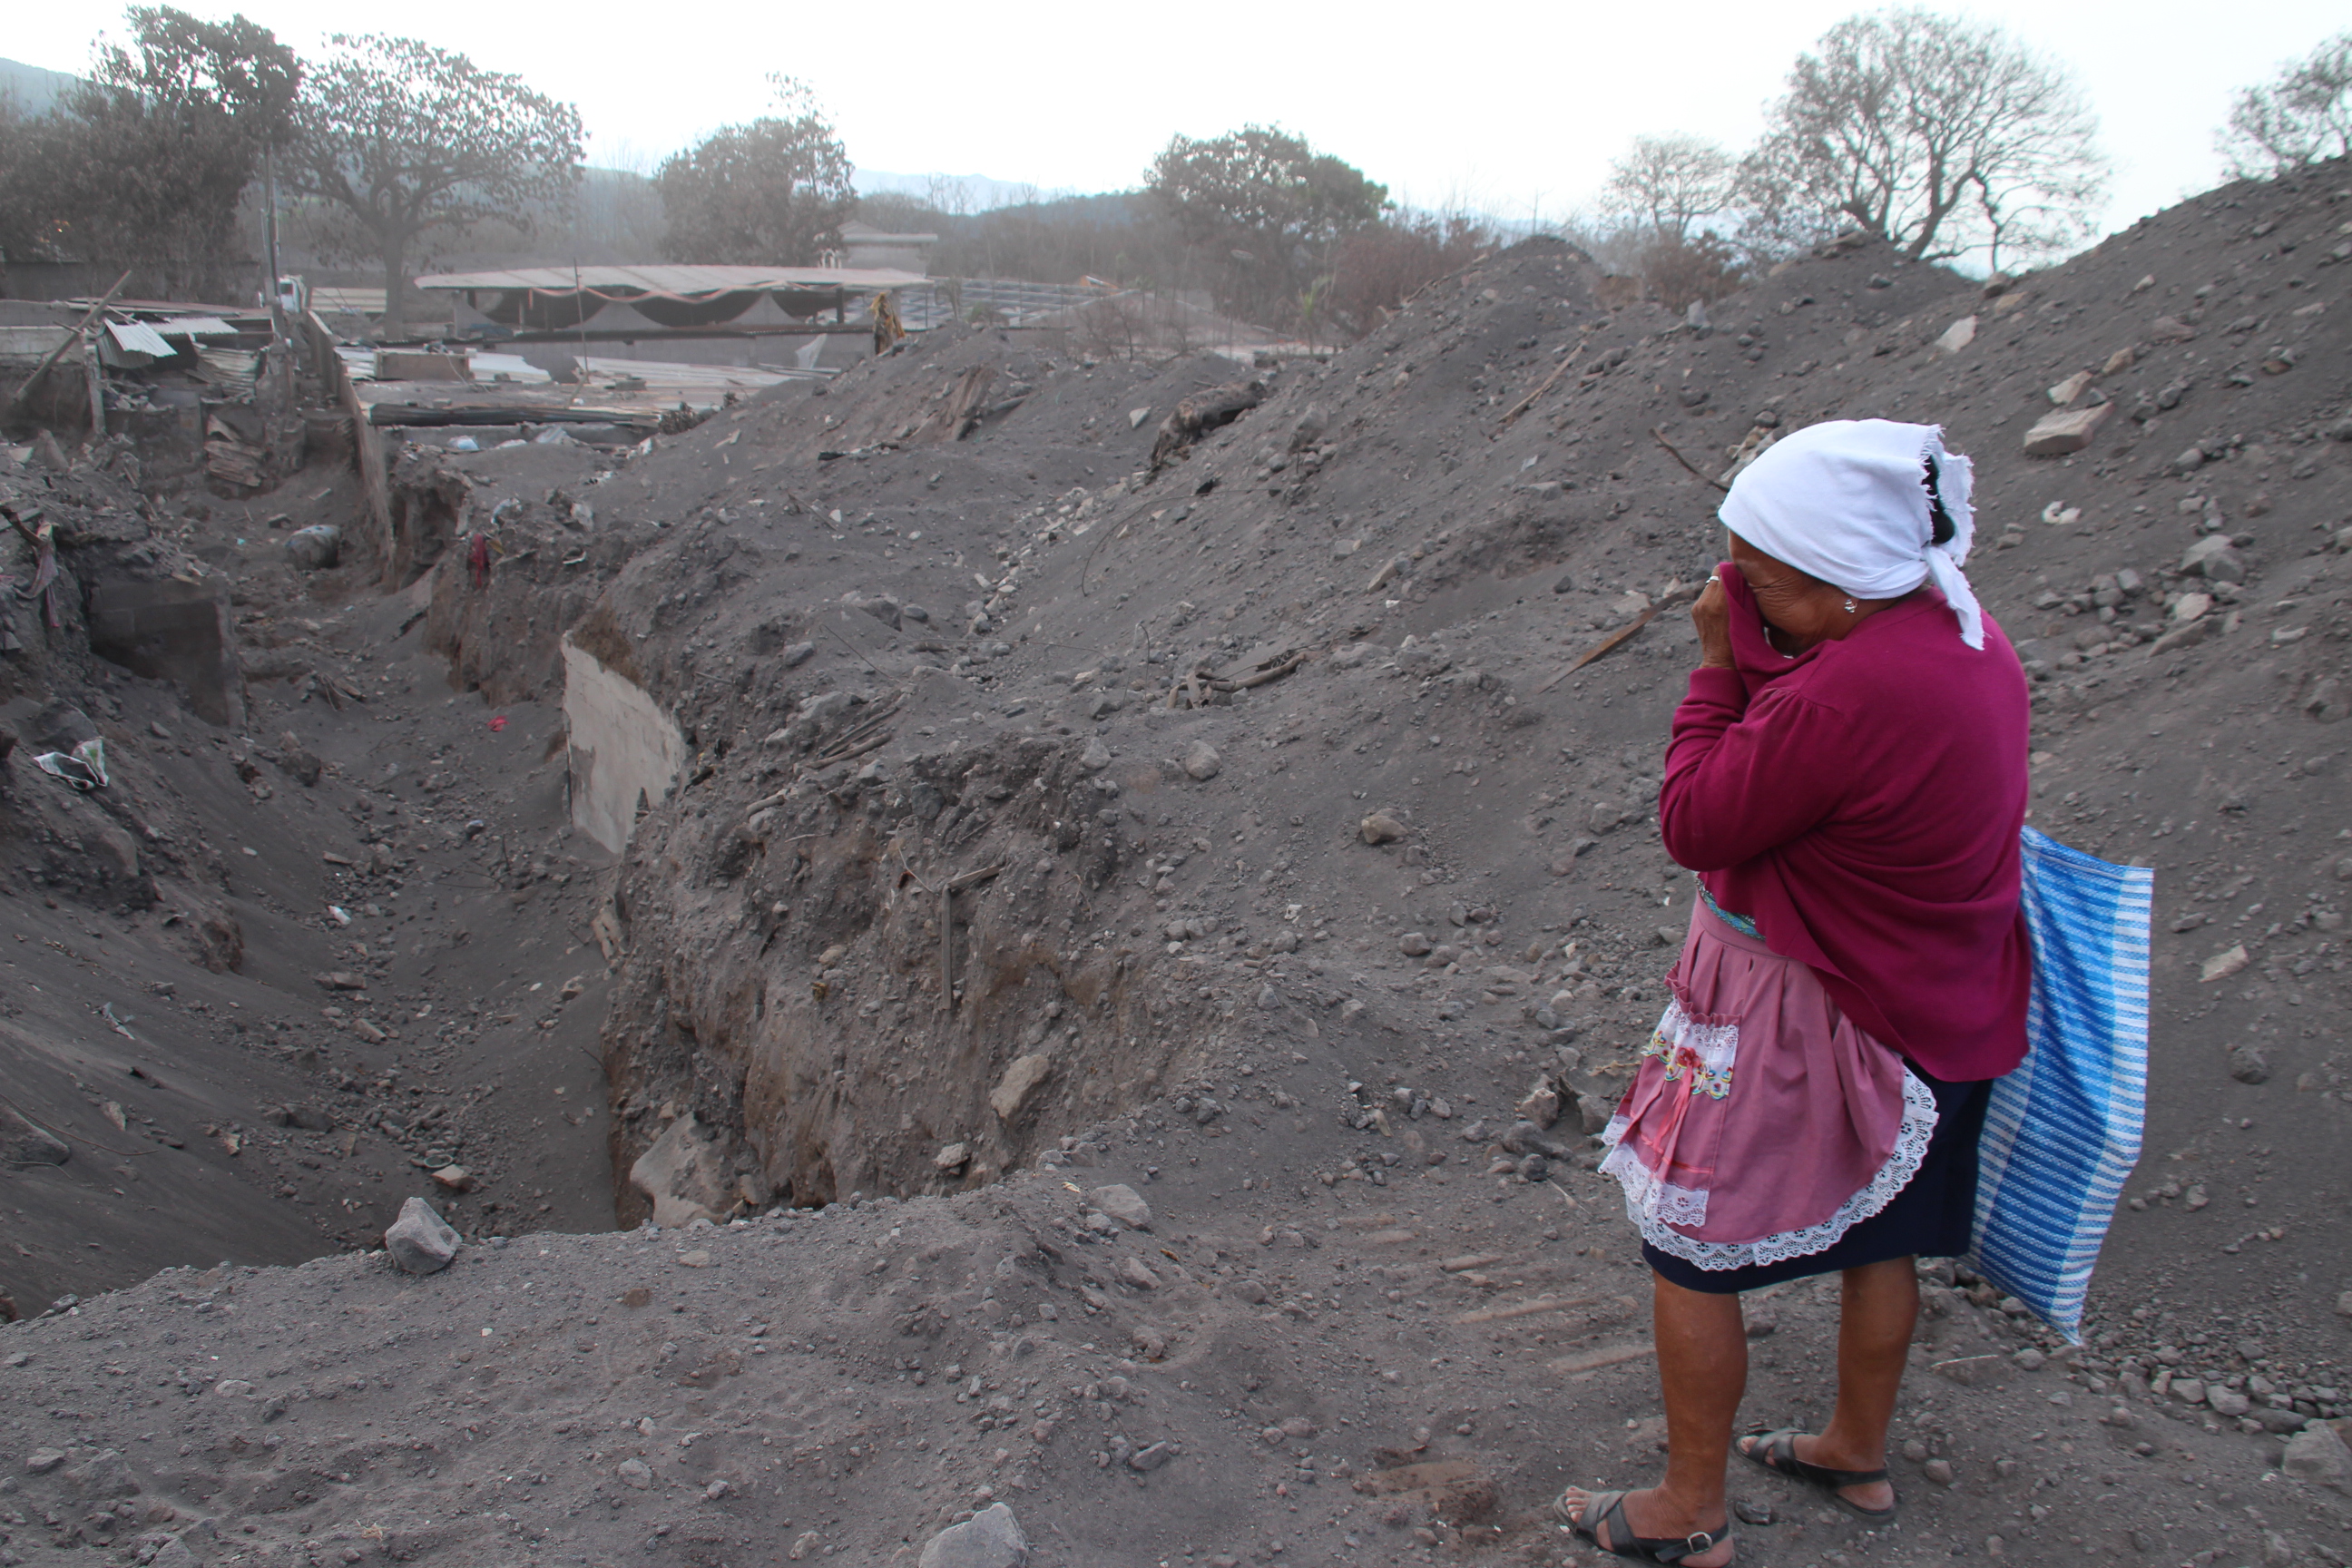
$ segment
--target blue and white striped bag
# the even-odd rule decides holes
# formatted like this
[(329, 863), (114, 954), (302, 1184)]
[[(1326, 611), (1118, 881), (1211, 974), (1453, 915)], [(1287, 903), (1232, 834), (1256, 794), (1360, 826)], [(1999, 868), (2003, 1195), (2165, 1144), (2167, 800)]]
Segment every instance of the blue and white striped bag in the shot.
[(1967, 1262), (1990, 1283), (2022, 1300), (2039, 1317), (2077, 1344), (2089, 1278), (2124, 1185), (2140, 1153), (2147, 1086), (2152, 870), (2107, 864), (2027, 827), (2022, 834), (2022, 907), (2033, 952), (2027, 1057), (1990, 1089), (1980, 1146), (1973, 1250)]

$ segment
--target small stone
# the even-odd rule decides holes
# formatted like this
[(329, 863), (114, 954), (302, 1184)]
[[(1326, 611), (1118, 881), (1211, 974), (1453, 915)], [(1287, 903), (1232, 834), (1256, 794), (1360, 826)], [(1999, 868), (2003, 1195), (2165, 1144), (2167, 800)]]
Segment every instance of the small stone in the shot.
[(1406, 829), (1397, 818), (1386, 811), (1376, 811), (1361, 818), (1360, 825), (1360, 834), (1364, 843), (1375, 846), (1401, 840), (1406, 836)]
[(2242, 943), (2205, 959), (2200, 969), (2200, 983), (2210, 983), (2232, 976), (2245, 969), (2251, 962), (2250, 954)]
[(1741, 1522), (1758, 1526), (1766, 1526), (1774, 1522), (1776, 1516), (1770, 1503), (1761, 1500), (1742, 1498), (1734, 1501), (1733, 1511)]
[(2171, 1382), (2168, 1392), (2171, 1397), (2181, 1403), (2194, 1405), (2204, 1403), (2205, 1386), (2201, 1379), (2175, 1377)]
[(1922, 1468), (1922, 1475), (1933, 1484), (1947, 1487), (1953, 1485), (1956, 1478), (1954, 1468), (1948, 1459), (1939, 1458), (1929, 1459)]
[(2245, 581), (2246, 568), (2229, 534), (2214, 533), (2199, 539), (2184, 552), (2180, 570), (2185, 574), (2201, 575), (2210, 581), (2242, 584)]
[(153, 1555), (147, 1560), (147, 1568), (202, 1568), (202, 1560), (186, 1544), (181, 1536), (167, 1536), (155, 1550)]
[(1196, 741), (1187, 750), (1182, 760), (1182, 767), (1187, 775), (1196, 781), (1205, 782), (1218, 776), (1222, 764), (1221, 756), (1215, 748), (1204, 741)]
[(2335, 1303), (2335, 1311), (2340, 1316), (2352, 1320), (2352, 1290), (2347, 1290), (2338, 1294)]
[(1400, 950), (1405, 956), (1423, 957), (1430, 953), (1435, 945), (1427, 934), (1418, 931), (1404, 933), (1400, 940)]
[(2046, 1358), (2041, 1351), (2029, 1347), (2020, 1351), (2011, 1358), (2014, 1364), (2023, 1371), (2032, 1372), (2040, 1370), (2046, 1363)]
[(694, 1249), (678, 1255), (677, 1261), (680, 1267), (690, 1268), (708, 1268), (713, 1265), (712, 1254), (704, 1249)]
[(978, 1512), (970, 1520), (937, 1533), (924, 1545), (917, 1568), (1024, 1568), (1029, 1558), (1027, 1542), (1008, 1506), (997, 1501)]
[(2071, 409), (2051, 414), (2036, 423), (2025, 435), (2023, 447), (2027, 457), (2062, 456), (2088, 448), (2099, 428), (2114, 412), (2115, 405), (2109, 401), (2081, 409)]
[(1518, 1116), (1534, 1123), (1539, 1128), (1549, 1129), (1558, 1121), (1561, 1104), (1559, 1093), (1549, 1080), (1539, 1079), (1515, 1108)]
[(804, 641), (787, 646), (781, 651), (779, 658), (782, 667), (789, 669), (807, 661), (815, 652), (814, 641)]
[(1092, 736), (1078, 759), (1081, 770), (1091, 773), (1099, 772), (1110, 764), (1112, 756), (1108, 747), (1100, 736)]
[(1595, 1135), (1604, 1130), (1614, 1115), (1616, 1108), (1615, 1102), (1602, 1096), (1586, 1092), (1579, 1092), (1576, 1098), (1584, 1132)]
[(971, 1152), (967, 1143), (959, 1142), (944, 1145), (934, 1154), (932, 1162), (936, 1169), (944, 1172), (959, 1171), (971, 1161)]
[(1096, 1188), (1087, 1194), (1087, 1200), (1097, 1209), (1133, 1230), (1149, 1230), (1153, 1217), (1150, 1205), (1130, 1187), (1123, 1184), (1114, 1184)]
[(621, 1481), (635, 1489), (649, 1489), (653, 1481), (653, 1471), (642, 1459), (631, 1458), (620, 1463), (616, 1469), (616, 1475)]
[(2331, 1424), (2324, 1421), (2313, 1421), (2287, 1441), (2280, 1468), (2286, 1474), (2306, 1483), (2324, 1486), (2339, 1492), (2352, 1492), (2352, 1453)]
[(2240, 1044), (2231, 1047), (2228, 1054), (2228, 1068), (2231, 1078), (2244, 1085), (2261, 1085), (2271, 1078), (2271, 1068), (2263, 1053), (2252, 1045)]
[(446, 1190), (458, 1194), (471, 1193), (477, 1185), (476, 1179), (465, 1166), (452, 1163), (432, 1172), (433, 1180)]
[(0, 1106), (0, 1165), (19, 1168), (38, 1165), (62, 1165), (69, 1160), (72, 1150), (68, 1143), (21, 1117), (5, 1106)]
[(31, 1474), (45, 1475), (56, 1469), (64, 1463), (66, 1456), (60, 1451), (51, 1448), (39, 1448), (29, 1455), (26, 1462), (26, 1468)]
[(254, 1384), (248, 1380), (234, 1378), (221, 1380), (215, 1385), (214, 1392), (218, 1396), (234, 1398), (238, 1397), (250, 1397), (254, 1393)]
[(703, 1496), (706, 1501), (717, 1501), (724, 1498), (731, 1489), (730, 1483), (723, 1479), (715, 1479), (703, 1489)]
[(1034, 1093), (1051, 1074), (1051, 1059), (1043, 1053), (1032, 1053), (1016, 1058), (1007, 1068), (1003, 1078), (989, 1097), (991, 1108), (1000, 1121), (1009, 1123), (1017, 1118)]
[(414, 1274), (432, 1274), (448, 1266), (462, 1245), (458, 1234), (423, 1199), (412, 1196), (405, 1201), (394, 1225), (383, 1234), (386, 1250), (399, 1268)]
[(1154, 1470), (1166, 1464), (1174, 1455), (1172, 1446), (1163, 1440), (1149, 1445), (1131, 1453), (1127, 1461), (1130, 1468), (1144, 1472)]
[(2050, 402), (2061, 408), (2068, 407), (2086, 390), (2095, 379), (2093, 373), (2086, 371), (2079, 371), (2046, 389), (2046, 395)]
[(2246, 1394), (2221, 1387), (2208, 1388), (2206, 1404), (2217, 1414), (2232, 1419), (2244, 1416), (2251, 1411), (2252, 1402)]

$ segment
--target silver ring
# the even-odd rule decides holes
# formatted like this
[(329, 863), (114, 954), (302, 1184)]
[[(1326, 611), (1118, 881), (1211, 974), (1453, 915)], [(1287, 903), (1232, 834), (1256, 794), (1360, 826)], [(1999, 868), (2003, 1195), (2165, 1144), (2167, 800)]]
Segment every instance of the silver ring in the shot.
[(1719, 584), (1720, 580), (1719, 574), (1711, 574), (1706, 580), (1706, 584)]

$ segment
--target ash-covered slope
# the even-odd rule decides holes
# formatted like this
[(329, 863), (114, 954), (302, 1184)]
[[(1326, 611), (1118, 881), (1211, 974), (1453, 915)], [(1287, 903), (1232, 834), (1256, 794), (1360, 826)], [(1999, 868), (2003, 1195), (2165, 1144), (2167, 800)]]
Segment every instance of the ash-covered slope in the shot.
[[(1707, 333), (1641, 306), (1608, 310), (1572, 253), (1527, 245), (1429, 289), (1380, 335), (1320, 366), (1066, 364), (987, 334), (940, 334), (832, 384), (742, 406), (567, 492), (624, 543), (595, 556), (549, 506), (478, 584), (453, 559), (435, 577), (435, 635), (486, 692), (552, 700), (572, 640), (676, 716), (690, 761), (637, 823), (602, 925), (620, 953), (604, 1029), (616, 1174), (640, 1161), (673, 1214), (838, 1202), (820, 1215), (509, 1242), (415, 1281), (376, 1258), (152, 1284), (0, 1335), (0, 1455), (56, 1454), (0, 1499), (16, 1553), (174, 1536), (204, 1560), (905, 1559), (955, 1514), (1010, 1501), (1040, 1563), (1563, 1560), (1541, 1506), (1565, 1480), (1645, 1481), (1661, 1436), (1631, 1237), (1578, 1134), (1624, 1079), (1690, 896), (1648, 828), (1660, 747), (1693, 650), (1677, 607), (1579, 672), (1569, 666), (1716, 557), (1712, 494), (1652, 439), (1654, 426), (1701, 468), (1810, 419), (1871, 414), (1940, 421), (1980, 465), (1979, 592), (2036, 666), (2036, 823), (2090, 850), (2157, 866), (2160, 922), (2150, 1150), (2103, 1262), (2081, 1352), (1937, 1274), (1896, 1434), (1904, 1521), (1875, 1535), (1768, 1484), (1741, 1487), (1743, 1561), (2070, 1561), (2089, 1552), (2326, 1563), (2352, 1521), (2325, 1480), (2347, 1390), (2343, 900), (2347, 474), (2344, 238), (2352, 174), (2336, 166), (2298, 184), (2230, 186), (1997, 295), (1869, 247), (1807, 258), (1715, 309)], [(1751, 1301), (1753, 1420), (1818, 1419), (1831, 1290), (1806, 1285)], [(1154, 433), (1181, 397), (1256, 374), (1266, 401), (1153, 477)], [(2074, 457), (2027, 458), (2024, 437), (2076, 373), (2117, 405)], [(1108, 1182), (1143, 1195), (1152, 1228), (1118, 1225)]]
[[(644, 820), (616, 899), (632, 943), (607, 1031), (624, 1170), (677, 1112), (747, 1142), (706, 1163), (803, 1201), (979, 1182), (1106, 1110), (1176, 1085), (1237, 1038), (1318, 1029), (1368, 1072), (1474, 1058), (1528, 1074), (1573, 1042), (1568, 1089), (1601, 1093), (1656, 999), (1657, 928), (1679, 924), (1690, 895), (1646, 826), (1664, 728), (1690, 656), (1678, 611), (1576, 674), (1571, 660), (1715, 557), (1714, 493), (1679, 468), (1653, 429), (1710, 473), (1776, 431), (1832, 416), (1938, 419), (1979, 462), (1979, 589), (2037, 673), (2037, 823), (2096, 853), (2156, 863), (2163, 906), (2154, 1147), (2258, 1198), (2277, 1146), (2342, 1146), (2330, 1043), (2305, 1020), (2339, 994), (2343, 786), (2329, 744), (2344, 706), (2345, 343), (2338, 230), (2351, 210), (2326, 178), (2221, 190), (1995, 295), (1866, 246), (1803, 259), (1713, 310), (1714, 331), (1594, 302), (1589, 268), (1560, 246), (1526, 245), (1428, 290), (1382, 332), (1328, 363), (1273, 372), (1267, 401), (1154, 477), (1142, 465), (1158, 419), (1216, 370), (1041, 367), (982, 337), (936, 340), (810, 397), (741, 411), (687, 439), (712, 499), (626, 569), (594, 616), (606, 647), (675, 706), (701, 757), (686, 789)], [(2023, 439), (2079, 371), (2072, 407), (2113, 406), (2079, 455), (2030, 458)], [(985, 371), (1024, 399), (955, 441), (921, 421)], [(2341, 1249), (2341, 1199), (2323, 1173), (2285, 1197), (2312, 1246)], [(1288, 675), (1191, 707), (1181, 677), (1262, 673), (1306, 654)], [(1047, 1073), (1008, 1117), (988, 1103), (1017, 1059), (1043, 1055)], [(2216, 1096), (2276, 1136), (2214, 1141)], [(989, 869), (995, 878), (954, 896), (954, 952), (942, 958), (942, 885)], [(2158, 1248), (2150, 1275), (2229, 1271)], [(1379, 809), (1402, 831), (1375, 848), (1361, 824)]]

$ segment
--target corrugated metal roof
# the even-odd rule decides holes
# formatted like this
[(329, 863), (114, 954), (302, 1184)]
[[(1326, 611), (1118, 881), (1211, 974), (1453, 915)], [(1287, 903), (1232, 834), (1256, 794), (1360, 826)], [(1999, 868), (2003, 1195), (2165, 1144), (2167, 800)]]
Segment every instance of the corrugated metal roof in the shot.
[(206, 337), (211, 336), (237, 336), (239, 329), (216, 316), (192, 316), (167, 319), (152, 323), (155, 331), (166, 336)]
[(154, 328), (144, 322), (109, 321), (104, 324), (118, 347), (126, 352), (158, 358), (174, 358), (175, 351)]
[(415, 282), (424, 290), (523, 289), (562, 294), (582, 289), (596, 293), (635, 293), (686, 297), (750, 290), (824, 290), (839, 289), (856, 294), (910, 287), (928, 281), (922, 276), (896, 269), (675, 265), (636, 267), (541, 268), (420, 276)]

